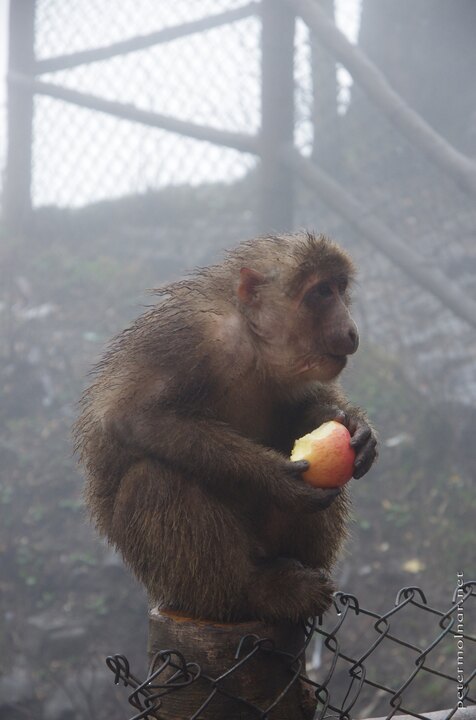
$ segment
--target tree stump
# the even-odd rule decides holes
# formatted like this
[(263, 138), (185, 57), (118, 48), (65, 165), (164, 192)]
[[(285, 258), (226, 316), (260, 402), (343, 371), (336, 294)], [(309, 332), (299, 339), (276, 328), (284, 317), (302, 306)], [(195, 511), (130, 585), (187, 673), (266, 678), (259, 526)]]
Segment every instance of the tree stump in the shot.
[[(300, 670), (297, 662), (292, 663), (293, 656), (299, 655), (302, 662), (300, 673), (305, 675), (304, 656), (300, 654), (304, 644), (304, 629), (299, 625), (289, 624), (269, 625), (256, 621), (228, 624), (190, 618), (179, 614), (153, 608), (149, 614), (149, 663), (156, 657), (152, 672), (161, 668), (155, 679), (149, 686), (155, 692), (162, 692), (158, 687), (168, 682), (177, 687), (162, 696), (160, 707), (156, 712), (157, 720), (185, 720), (193, 717), (202, 708), (196, 718), (202, 720), (250, 720), (265, 717), (270, 720), (311, 720), (315, 710), (315, 701), (309, 687), (295, 675)], [(188, 673), (181, 657), (188, 663)], [(269, 713), (265, 716), (264, 711), (269, 709)]]

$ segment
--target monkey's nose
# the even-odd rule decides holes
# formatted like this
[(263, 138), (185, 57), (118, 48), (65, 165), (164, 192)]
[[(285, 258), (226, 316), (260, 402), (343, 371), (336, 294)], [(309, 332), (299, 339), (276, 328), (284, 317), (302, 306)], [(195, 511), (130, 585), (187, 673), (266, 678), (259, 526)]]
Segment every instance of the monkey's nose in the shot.
[(351, 341), (352, 349), (350, 354), (354, 353), (357, 351), (359, 344), (359, 336), (358, 332), (356, 328), (351, 328), (348, 333), (350, 341)]

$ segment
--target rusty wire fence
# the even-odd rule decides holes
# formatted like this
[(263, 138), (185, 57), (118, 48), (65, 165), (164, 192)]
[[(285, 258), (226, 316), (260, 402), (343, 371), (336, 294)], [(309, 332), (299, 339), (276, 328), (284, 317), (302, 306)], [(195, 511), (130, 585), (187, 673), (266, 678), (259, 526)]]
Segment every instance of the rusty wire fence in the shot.
[[(341, 592), (335, 594), (333, 607), (326, 616), (323, 624), (314, 619), (305, 627), (305, 642), (297, 653), (284, 652), (268, 638), (253, 634), (242, 637), (236, 649), (235, 662), (215, 678), (204, 674), (199, 664), (178, 649), (165, 649), (154, 655), (146, 679), (141, 680), (132, 673), (127, 658), (120, 654), (107, 657), (107, 665), (114, 674), (114, 682), (132, 689), (128, 697), (130, 705), (136, 710), (132, 720), (156, 717), (168, 695), (179, 694), (192, 684), (199, 683), (206, 688), (206, 700), (186, 719), (199, 720), (221, 695), (231, 696), (227, 679), (262, 654), (274, 654), (288, 668), (288, 681), (267, 707), (260, 707), (247, 697), (234, 697), (237, 713), (244, 708), (255, 713), (256, 718), (267, 719), (296, 682), (304, 683), (317, 706), (316, 720), (332, 716), (348, 720), (355, 717), (367, 717), (376, 707), (389, 718), (402, 713), (425, 720), (422, 698), (432, 696), (437, 709), (442, 710), (441, 702), (448, 702), (443, 718), (449, 720), (458, 709), (476, 704), (476, 637), (474, 630), (476, 582), (466, 582), (455, 590), (450, 607), (442, 610), (431, 606), (420, 587), (405, 587), (398, 592), (394, 607), (382, 614), (363, 608), (355, 596)], [(306, 650), (314, 659), (306, 673)], [(426, 640), (422, 640), (422, 629), (427, 626)], [(398, 656), (392, 654), (396, 647), (399, 651)]]

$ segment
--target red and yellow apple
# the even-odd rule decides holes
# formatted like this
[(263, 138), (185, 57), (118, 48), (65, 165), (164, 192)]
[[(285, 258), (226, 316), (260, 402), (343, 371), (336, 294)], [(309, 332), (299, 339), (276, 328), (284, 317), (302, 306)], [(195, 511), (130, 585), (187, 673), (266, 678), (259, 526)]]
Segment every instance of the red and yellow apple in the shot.
[(349, 432), (344, 425), (336, 421), (330, 421), (324, 423), (310, 433), (298, 439), (295, 443), (291, 456), (292, 461), (307, 460), (311, 465), (303, 474), (303, 478), (313, 486), (322, 488), (342, 486), (351, 479), (354, 471), (355, 452), (350, 443), (351, 437)]

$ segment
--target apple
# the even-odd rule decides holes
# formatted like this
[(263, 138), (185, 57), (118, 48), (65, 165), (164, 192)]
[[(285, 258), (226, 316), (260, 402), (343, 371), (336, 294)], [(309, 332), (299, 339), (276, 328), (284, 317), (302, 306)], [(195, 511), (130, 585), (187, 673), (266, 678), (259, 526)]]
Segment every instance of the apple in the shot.
[(310, 433), (298, 439), (295, 443), (291, 456), (292, 461), (307, 460), (310, 464), (309, 469), (303, 473), (303, 478), (313, 486), (322, 488), (329, 487), (340, 487), (350, 480), (354, 472), (355, 452), (350, 443), (351, 435), (344, 425), (336, 421), (327, 421)]

